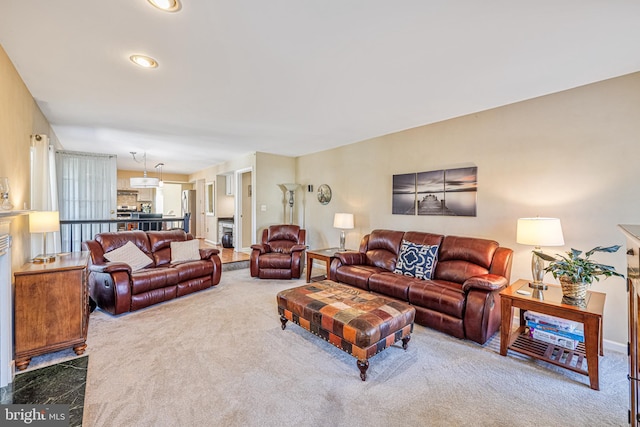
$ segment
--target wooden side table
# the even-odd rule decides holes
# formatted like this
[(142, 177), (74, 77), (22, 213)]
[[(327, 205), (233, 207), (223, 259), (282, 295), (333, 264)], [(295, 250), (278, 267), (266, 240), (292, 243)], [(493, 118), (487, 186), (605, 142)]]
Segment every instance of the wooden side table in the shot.
[(313, 266), (313, 259), (325, 262), (326, 268), (326, 278), (329, 278), (330, 270), (330, 265), (336, 253), (340, 251), (340, 249), (336, 247), (337, 248), (313, 249), (308, 249), (306, 252), (306, 281), (308, 284), (311, 280), (311, 274)]
[(58, 256), (54, 262), (37, 264), (28, 263), (15, 273), (15, 292), (14, 296), (15, 318), (15, 361), (16, 369), (23, 370), (27, 368), (33, 356), (39, 355), (72, 347), (78, 356), (85, 351), (89, 316), (89, 300), (87, 278), (87, 268), (89, 252), (75, 252), (62, 256)]
[[(571, 305), (564, 302), (560, 286), (549, 284), (548, 289), (542, 292), (544, 299), (535, 298), (527, 280), (519, 280), (500, 293), (501, 301), (501, 329), (500, 354), (506, 356), (509, 349), (588, 376), (591, 388), (599, 391), (599, 375), (598, 371), (599, 355), (603, 355), (602, 318), (606, 294), (598, 292), (588, 291), (584, 306)], [(584, 325), (585, 342), (579, 344), (575, 351), (557, 345), (539, 341), (531, 338), (525, 332), (525, 323), (524, 313), (529, 310), (585, 324)], [(520, 308), (520, 327), (512, 331), (514, 308)], [(528, 295), (517, 292), (529, 292)]]

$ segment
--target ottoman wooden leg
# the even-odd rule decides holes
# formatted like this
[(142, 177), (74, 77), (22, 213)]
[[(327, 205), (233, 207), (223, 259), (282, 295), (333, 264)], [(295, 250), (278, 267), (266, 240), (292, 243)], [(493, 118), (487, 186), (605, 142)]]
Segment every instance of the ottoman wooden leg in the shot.
[(364, 381), (366, 380), (366, 372), (369, 366), (369, 364), (368, 360), (366, 360), (362, 361), (358, 359), (357, 361), (357, 365), (360, 371), (360, 376), (363, 382)]
[(281, 327), (283, 331), (286, 328), (286, 324), (288, 320), (285, 316), (280, 316), (281, 324), (282, 324)]
[(404, 350), (406, 350), (408, 346), (408, 344), (411, 338), (412, 337), (408, 336), (402, 339), (402, 346)]

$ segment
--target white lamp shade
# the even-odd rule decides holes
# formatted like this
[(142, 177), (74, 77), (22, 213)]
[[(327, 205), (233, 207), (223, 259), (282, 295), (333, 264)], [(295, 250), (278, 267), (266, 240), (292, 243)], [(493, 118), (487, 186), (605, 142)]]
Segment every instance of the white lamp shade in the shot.
[(564, 245), (564, 240), (560, 220), (557, 218), (545, 218), (537, 217), (535, 218), (519, 218), (517, 224), (517, 234), (516, 241), (520, 244), (535, 246), (560, 246)]
[(285, 183), (283, 184), (279, 184), (279, 185), (283, 191), (296, 191), (300, 184), (294, 183)]
[(59, 231), (59, 211), (41, 211), (39, 212), (33, 212), (29, 214), (29, 229), (30, 233), (41, 233), (54, 232)]
[(159, 187), (159, 178), (143, 177), (131, 177), (130, 180), (130, 187), (135, 188), (152, 188)]
[(333, 227), (340, 229), (354, 229), (354, 218), (353, 214), (347, 213), (335, 213)]

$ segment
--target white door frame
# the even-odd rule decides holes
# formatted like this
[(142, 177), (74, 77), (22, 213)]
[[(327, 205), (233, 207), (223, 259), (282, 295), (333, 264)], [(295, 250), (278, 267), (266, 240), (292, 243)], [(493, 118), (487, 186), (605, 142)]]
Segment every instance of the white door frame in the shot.
[(256, 215), (255, 174), (252, 167), (240, 169), (235, 171), (235, 232), (233, 233), (234, 239), (234, 248), (238, 251), (248, 251), (250, 247), (242, 248), (240, 247), (242, 243), (242, 236), (245, 231), (242, 228), (242, 175), (247, 172), (251, 172), (251, 182), (253, 194), (251, 200), (251, 244), (255, 243), (256, 227)]
[(196, 223), (195, 238), (201, 238), (206, 236), (205, 230), (206, 232), (205, 201), (205, 179), (197, 179), (196, 182), (196, 211), (196, 218), (195, 225)]

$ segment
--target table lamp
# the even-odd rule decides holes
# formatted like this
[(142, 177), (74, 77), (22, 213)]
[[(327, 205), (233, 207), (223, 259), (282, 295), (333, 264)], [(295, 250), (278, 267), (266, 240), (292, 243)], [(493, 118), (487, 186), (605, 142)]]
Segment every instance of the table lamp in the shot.
[[(517, 232), (516, 243), (535, 246), (534, 251), (540, 251), (542, 246), (560, 246), (564, 245), (563, 235), (560, 220), (557, 218), (546, 218), (537, 217), (533, 218), (520, 218), (517, 222)], [(547, 286), (542, 282), (545, 273), (544, 268), (544, 260), (533, 252), (531, 266), (532, 270), (533, 280), (529, 285), (532, 289), (546, 290)]]
[(33, 212), (29, 214), (29, 229), (30, 233), (43, 233), (43, 248), (44, 254), (39, 255), (33, 259), (33, 263), (43, 263), (55, 261), (55, 254), (47, 254), (47, 233), (52, 232), (56, 232), (60, 230), (59, 219), (59, 211), (40, 211), (38, 212)]
[(340, 240), (340, 251), (345, 251), (345, 229), (354, 229), (354, 219), (353, 214), (347, 213), (335, 213), (333, 227), (336, 228), (341, 229)]

